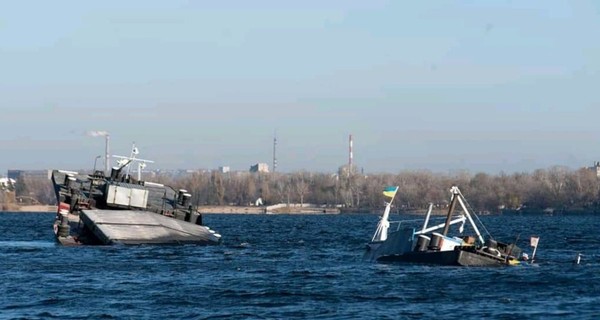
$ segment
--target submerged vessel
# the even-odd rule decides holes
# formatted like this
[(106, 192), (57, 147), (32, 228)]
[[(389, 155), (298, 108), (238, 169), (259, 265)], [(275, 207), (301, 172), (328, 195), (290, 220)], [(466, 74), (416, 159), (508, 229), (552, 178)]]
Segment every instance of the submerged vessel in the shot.
[[(221, 235), (202, 224), (202, 217), (191, 203), (191, 194), (182, 189), (178, 190), (166, 185), (141, 180), (141, 169), (150, 161), (136, 158), (138, 152), (134, 145), (131, 157), (114, 156), (120, 159), (117, 166), (113, 168), (107, 177), (103, 171), (97, 170), (90, 174), (61, 170), (53, 170), (51, 177), (58, 204), (58, 212), (53, 226), (57, 241), (64, 245), (101, 245), (124, 244), (185, 244), (190, 243), (207, 245), (220, 243)], [(130, 168), (135, 162), (138, 166), (137, 179), (130, 175)]]
[[(424, 220), (389, 221), (390, 208), (395, 197), (398, 187), (388, 187), (383, 193), (390, 199), (378, 224), (377, 229), (372, 239), (367, 245), (366, 257), (371, 260), (379, 262), (401, 262), (440, 265), (469, 266), (497, 266), (518, 265), (520, 261), (521, 249), (514, 244), (503, 243), (496, 240), (492, 237), (476, 215), (468, 210), (466, 200), (458, 188), (454, 185), (451, 189), (451, 199), (448, 211), (443, 223), (430, 225), (432, 206), (431, 204)], [(469, 235), (463, 235), (466, 223), (473, 234)], [(454, 213), (457, 203), (461, 206), (462, 211)], [(480, 229), (487, 232), (486, 238), (481, 234)]]

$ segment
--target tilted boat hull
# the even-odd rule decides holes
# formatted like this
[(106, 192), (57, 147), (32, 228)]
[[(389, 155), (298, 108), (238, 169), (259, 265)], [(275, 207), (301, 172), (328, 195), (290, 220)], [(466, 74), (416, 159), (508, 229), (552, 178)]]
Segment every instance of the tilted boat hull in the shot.
[(133, 178), (122, 170), (136, 157), (126, 157), (127, 161), (112, 169), (110, 176), (101, 171), (96, 171), (92, 174), (82, 174), (72, 171), (54, 170), (51, 176), (58, 204), (57, 215), (53, 226), (57, 241), (61, 244), (66, 245), (159, 244), (219, 244), (222, 236), (202, 224), (202, 216), (191, 203), (192, 195), (183, 189), (176, 190), (169, 186)]
[(506, 260), (486, 254), (479, 251), (454, 250), (450, 251), (411, 252), (397, 255), (388, 255), (377, 258), (376, 261), (386, 263), (402, 262), (407, 263), (415, 263), (435, 265), (455, 266), (484, 267), (491, 267), (496, 266), (498, 267), (515, 264), (514, 260)]

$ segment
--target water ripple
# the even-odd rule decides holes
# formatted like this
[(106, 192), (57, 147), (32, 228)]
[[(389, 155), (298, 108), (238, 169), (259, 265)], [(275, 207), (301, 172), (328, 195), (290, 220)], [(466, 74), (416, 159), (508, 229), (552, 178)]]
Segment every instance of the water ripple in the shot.
[[(519, 244), (528, 251), (528, 235), (541, 236), (535, 265), (499, 269), (443, 267), (370, 263), (362, 260), (365, 241), (370, 238), (377, 221), (375, 215), (208, 215), (204, 221), (224, 236), (224, 244), (214, 247), (186, 246), (109, 246), (70, 248), (55, 245), (50, 226), (54, 215), (1, 213), (0, 254), (0, 293), (0, 319), (295, 319), (416, 319), (438, 317), (452, 319), (594, 318), (600, 311), (600, 255), (596, 233), (600, 226), (600, 220), (593, 216), (552, 217), (542, 216), (482, 216), (491, 232), (512, 239), (521, 234)], [(583, 254), (580, 266), (572, 263), (578, 252)]]

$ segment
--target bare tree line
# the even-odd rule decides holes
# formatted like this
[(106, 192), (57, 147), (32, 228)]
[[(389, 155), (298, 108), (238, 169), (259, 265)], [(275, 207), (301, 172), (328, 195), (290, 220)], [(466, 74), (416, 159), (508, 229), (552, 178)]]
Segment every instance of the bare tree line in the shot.
[(12, 192), (12, 194), (4, 194), (5, 203), (7, 203), (6, 199), (12, 198), (17, 205), (28, 204), (54, 204), (56, 200), (55, 194), (51, 182), (46, 178), (24, 175), (17, 180), (15, 184), (3, 192)]
[[(600, 181), (595, 171), (586, 169), (572, 170), (560, 165), (546, 169), (539, 169), (529, 173), (495, 174), (462, 172), (450, 174), (442, 174), (425, 171), (406, 171), (395, 174), (384, 173), (378, 174), (330, 174), (305, 172), (285, 173), (245, 173), (197, 172), (178, 178), (162, 175), (147, 179), (187, 190), (193, 195), (192, 201), (197, 205), (252, 205), (260, 197), (265, 205), (281, 203), (308, 203), (333, 207), (337, 206), (359, 209), (380, 209), (383, 203), (382, 191), (385, 186), (400, 186), (395, 201), (396, 208), (411, 210), (425, 209), (430, 202), (443, 207), (449, 200), (449, 188), (454, 185), (459, 186), (475, 210), (480, 211), (496, 212), (502, 208), (511, 209), (525, 208), (536, 209), (577, 209), (592, 210), (600, 207)], [(55, 202), (53, 190), (50, 182), (29, 178), (19, 182), (16, 188), (17, 196), (24, 194), (34, 197), (42, 204), (51, 204)]]
[(459, 186), (475, 210), (495, 212), (503, 208), (510, 209), (528, 208), (533, 209), (594, 209), (600, 205), (600, 182), (595, 171), (586, 169), (573, 170), (559, 165), (546, 169), (538, 169), (531, 173), (496, 174), (478, 173), (473, 175), (466, 172), (451, 174), (439, 174), (426, 171), (407, 171), (396, 174), (358, 174), (344, 175), (304, 172), (284, 174), (217, 173), (195, 173), (189, 176), (167, 182), (192, 192), (197, 205), (249, 205), (260, 197), (265, 204), (286, 203), (310, 203), (318, 205), (333, 206), (339, 205), (350, 208), (381, 208), (383, 202), (382, 191), (385, 186), (400, 186), (395, 202), (396, 207), (409, 210), (426, 208), (430, 202), (443, 207), (449, 200), (449, 188), (454, 185)]

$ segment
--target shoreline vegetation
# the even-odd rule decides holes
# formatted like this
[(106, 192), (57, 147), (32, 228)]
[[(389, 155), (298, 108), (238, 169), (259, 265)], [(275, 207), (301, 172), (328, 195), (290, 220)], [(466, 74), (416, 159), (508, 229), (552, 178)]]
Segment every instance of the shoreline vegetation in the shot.
[[(337, 215), (352, 214), (366, 214), (381, 215), (383, 208), (377, 208), (372, 209), (366, 208), (324, 208), (310, 205), (290, 204), (289, 206), (282, 204), (278, 209), (270, 209), (265, 206), (236, 206), (230, 205), (198, 206), (197, 212), (204, 215), (233, 214), (246, 214), (250, 215), (273, 214), (296, 214), (300, 215), (313, 214), (333, 214)], [(566, 215), (589, 214), (600, 214), (600, 211), (596, 209), (583, 208), (557, 209), (548, 208), (543, 210), (537, 209), (522, 209), (516, 210), (506, 209), (495, 212), (481, 211), (475, 213), (479, 215), (541, 215)], [(24, 205), (0, 208), (0, 213), (41, 213), (56, 214), (57, 210), (57, 206), (53, 205)], [(397, 208), (390, 213), (395, 216), (399, 214), (417, 216), (426, 214), (427, 210), (399, 210)], [(438, 208), (431, 211), (433, 216), (443, 216), (447, 214), (447, 208)]]
[[(197, 208), (197, 212), (203, 214), (336, 214), (340, 213), (340, 209), (327, 208), (323, 208), (307, 205), (291, 204), (289, 205), (283, 205), (272, 208), (265, 206), (235, 206), (231, 205), (215, 206), (200, 206)], [(56, 205), (25, 205), (21, 206), (15, 205), (0, 209), (0, 212), (6, 212), (39, 213), (56, 213), (58, 209)]]
[[(148, 173), (141, 179), (167, 185), (177, 189), (184, 189), (192, 195), (191, 203), (198, 207), (199, 213), (246, 213), (250, 214), (273, 213), (380, 213), (384, 205), (383, 188), (387, 186), (400, 186), (391, 211), (413, 214), (425, 214), (430, 203), (434, 203), (434, 212), (445, 212), (449, 203), (449, 189), (453, 186), (459, 186), (468, 199), (472, 211), (481, 214), (518, 213), (600, 213), (600, 163), (593, 167), (573, 170), (563, 166), (556, 166), (545, 169), (538, 169), (530, 173), (494, 174), (480, 173), (472, 174), (466, 171), (446, 173), (435, 173), (428, 171), (404, 171), (396, 174), (384, 173), (362, 174), (355, 168), (342, 167), (337, 174), (308, 172), (282, 173), (258, 173), (242, 172), (194, 171), (177, 174), (171, 173)], [(56, 212), (50, 206), (57, 202), (52, 183), (45, 177), (23, 175), (15, 183), (0, 189), (0, 211), (13, 211)]]

